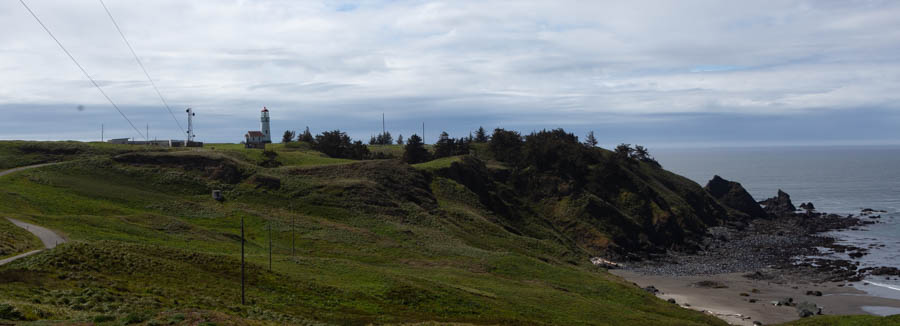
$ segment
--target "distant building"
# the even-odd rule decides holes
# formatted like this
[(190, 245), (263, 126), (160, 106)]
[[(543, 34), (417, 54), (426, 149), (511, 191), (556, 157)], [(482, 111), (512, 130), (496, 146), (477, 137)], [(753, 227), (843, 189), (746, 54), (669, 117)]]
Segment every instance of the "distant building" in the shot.
[[(106, 142), (113, 144), (142, 145), (146, 145), (164, 147), (185, 147), (185, 140), (162, 140), (140, 141), (131, 141), (130, 138), (118, 138), (116, 139), (111, 139)], [(203, 147), (203, 142), (190, 141), (186, 147)]]
[(265, 144), (271, 143), (270, 121), (269, 112), (265, 106), (261, 112), (261, 116), (260, 120), (261, 126), (261, 131), (248, 131), (245, 135), (245, 139), (244, 143), (246, 148), (265, 148)]

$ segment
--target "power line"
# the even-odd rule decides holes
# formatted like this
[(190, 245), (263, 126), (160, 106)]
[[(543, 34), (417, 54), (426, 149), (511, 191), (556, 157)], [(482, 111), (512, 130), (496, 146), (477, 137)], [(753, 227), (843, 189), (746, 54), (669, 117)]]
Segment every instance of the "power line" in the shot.
[(125, 43), (150, 83), (153, 88), (168, 111), (173, 119), (181, 130), (183, 135), (186, 132), (174, 114), (169, 105), (161, 93), (158, 88), (134, 50), (132, 46), (122, 31), (108, 8), (105, 4), (103, 0), (99, 0), (99, 1), (108, 15), (113, 24)]
[(100, 86), (74, 57), (51, 32), (48, 28), (24, 1), (25, 0), (19, 0), (20, 2), (26, 9), (36, 20), (47, 33), (82, 72), (109, 102), (131, 126), (137, 134), (146, 140), (148, 139), (132, 122), (116, 104), (112, 100)]

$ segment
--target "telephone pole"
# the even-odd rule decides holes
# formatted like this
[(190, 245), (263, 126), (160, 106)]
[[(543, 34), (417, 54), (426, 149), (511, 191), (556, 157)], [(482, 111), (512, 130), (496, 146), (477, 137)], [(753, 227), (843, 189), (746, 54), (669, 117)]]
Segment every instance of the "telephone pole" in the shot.
[(422, 125), (422, 138), (423, 144), (427, 144), (427, 141), (425, 139), (425, 124), (423, 120)]
[(382, 117), (382, 122), (383, 128), (382, 135), (381, 140), (382, 138), (382, 145), (385, 145), (385, 135), (386, 131), (385, 124), (385, 116), (383, 112)]
[(244, 247), (244, 218), (245, 217), (241, 216), (241, 304), (245, 306), (245, 268)]
[(104, 124), (101, 124), (101, 142), (104, 142), (105, 141), (104, 136), (105, 136), (104, 133), (105, 132), (104, 128)]
[(291, 232), (292, 244), (291, 253), (292, 257), (295, 256), (295, 215), (293, 214), (292, 203), (289, 204), (289, 209), (291, 213), (292, 220), (291, 225)]

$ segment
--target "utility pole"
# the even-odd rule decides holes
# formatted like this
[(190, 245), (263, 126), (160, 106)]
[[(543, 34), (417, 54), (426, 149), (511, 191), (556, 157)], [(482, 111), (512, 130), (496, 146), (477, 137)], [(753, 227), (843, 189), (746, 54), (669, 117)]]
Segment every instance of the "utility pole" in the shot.
[(145, 137), (148, 142), (149, 140), (149, 123), (147, 123), (146, 126), (146, 134), (145, 132), (146, 137)]
[(385, 145), (385, 135), (386, 131), (385, 124), (385, 116), (383, 112), (382, 116), (383, 128), (382, 135), (381, 140), (382, 138), (382, 145)]
[(105, 142), (104, 135), (105, 137), (104, 132), (105, 132), (104, 128), (104, 124), (101, 124), (101, 142)]
[(244, 218), (245, 217), (241, 216), (241, 304), (245, 306), (245, 268), (244, 247)]
[(289, 204), (289, 209), (291, 213), (292, 220), (291, 227), (292, 247), (291, 253), (292, 257), (295, 256), (295, 215), (293, 214), (292, 203)]
[(422, 125), (422, 136), (423, 144), (427, 144), (427, 141), (425, 139), (425, 124), (423, 120)]

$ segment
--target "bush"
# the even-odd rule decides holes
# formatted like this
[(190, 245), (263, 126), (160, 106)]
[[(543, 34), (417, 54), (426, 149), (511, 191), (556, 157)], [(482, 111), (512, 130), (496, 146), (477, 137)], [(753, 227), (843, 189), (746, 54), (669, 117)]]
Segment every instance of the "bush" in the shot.
[(440, 158), (459, 155), (464, 155), (469, 153), (470, 143), (469, 139), (463, 138), (455, 139), (450, 137), (446, 132), (442, 132), (439, 139), (434, 146), (434, 158)]
[(409, 164), (413, 164), (425, 162), (430, 159), (430, 155), (425, 148), (421, 138), (418, 135), (414, 134), (409, 137), (405, 146), (404, 147), (403, 161)]
[(490, 139), (489, 145), (489, 149), (493, 152), (496, 159), (503, 162), (514, 163), (520, 161), (523, 142), (521, 135), (517, 132), (513, 131), (508, 131), (497, 127)]
[(94, 317), (93, 316), (92, 321), (95, 323), (101, 323), (114, 321), (116, 319), (114, 316), (106, 315), (99, 315)]
[(367, 147), (360, 141), (352, 141), (350, 137), (345, 133), (338, 130), (328, 132), (324, 132), (317, 136), (312, 148), (334, 158), (344, 158), (360, 160), (369, 158), (370, 153)]
[(23, 320), (23, 315), (17, 310), (13, 306), (6, 304), (0, 304), (0, 319), (11, 320)]
[(141, 315), (134, 313), (128, 313), (122, 320), (123, 324), (134, 324), (143, 322), (145, 319), (145, 317)]

